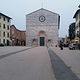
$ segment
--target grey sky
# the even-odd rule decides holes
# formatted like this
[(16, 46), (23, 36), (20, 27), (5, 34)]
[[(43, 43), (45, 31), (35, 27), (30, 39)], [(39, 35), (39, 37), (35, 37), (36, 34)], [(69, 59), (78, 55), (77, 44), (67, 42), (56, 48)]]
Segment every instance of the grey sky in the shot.
[(11, 25), (12, 24), (14, 24), (17, 28), (21, 30), (25, 30), (26, 28), (26, 19), (25, 15), (39, 9), (43, 7), (45, 9), (47, 9), (53, 12), (60, 14), (61, 22), (60, 20), (60, 25), (59, 36), (61, 37), (65, 37), (65, 35), (68, 35), (68, 28), (70, 24), (70, 23), (74, 22), (73, 16), (78, 8), (79, 3), (80, 5), (80, 0), (1, 0), (0, 3), (0, 12), (1, 12), (11, 17), (12, 19)]

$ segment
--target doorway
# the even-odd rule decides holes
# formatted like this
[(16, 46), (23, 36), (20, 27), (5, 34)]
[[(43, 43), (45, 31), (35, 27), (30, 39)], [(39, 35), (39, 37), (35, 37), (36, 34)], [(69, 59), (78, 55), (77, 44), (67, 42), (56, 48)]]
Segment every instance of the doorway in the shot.
[(40, 46), (44, 46), (45, 44), (45, 37), (40, 37)]
[(9, 40), (7, 40), (7, 46), (9, 46)]

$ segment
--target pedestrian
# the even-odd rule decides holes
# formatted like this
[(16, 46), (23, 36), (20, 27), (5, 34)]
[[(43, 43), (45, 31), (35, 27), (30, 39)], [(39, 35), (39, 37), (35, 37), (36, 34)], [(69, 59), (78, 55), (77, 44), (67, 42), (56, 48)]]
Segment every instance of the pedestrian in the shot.
[(60, 49), (63, 50), (63, 44), (61, 40), (60, 43)]

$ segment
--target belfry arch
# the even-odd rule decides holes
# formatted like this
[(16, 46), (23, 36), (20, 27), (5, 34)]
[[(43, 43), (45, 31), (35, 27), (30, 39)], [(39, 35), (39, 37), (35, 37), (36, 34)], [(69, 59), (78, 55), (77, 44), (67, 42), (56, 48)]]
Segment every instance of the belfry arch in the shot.
[(46, 46), (47, 44), (46, 40), (47, 42), (47, 36), (45, 32), (46, 31), (41, 30), (40, 32), (39, 30), (38, 37), (38, 46)]

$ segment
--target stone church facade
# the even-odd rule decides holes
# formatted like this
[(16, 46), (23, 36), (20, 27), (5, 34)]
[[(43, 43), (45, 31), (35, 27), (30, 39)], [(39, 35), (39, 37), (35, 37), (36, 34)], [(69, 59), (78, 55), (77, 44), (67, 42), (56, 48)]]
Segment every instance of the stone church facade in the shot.
[(59, 14), (57, 14), (55, 13), (42, 8), (38, 10), (26, 15), (26, 46), (50, 46), (57, 45), (58, 41), (58, 32), (60, 20), (60, 18)]

